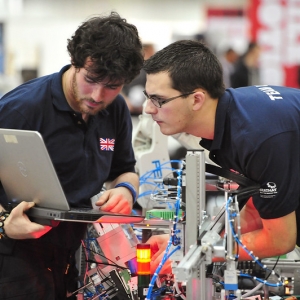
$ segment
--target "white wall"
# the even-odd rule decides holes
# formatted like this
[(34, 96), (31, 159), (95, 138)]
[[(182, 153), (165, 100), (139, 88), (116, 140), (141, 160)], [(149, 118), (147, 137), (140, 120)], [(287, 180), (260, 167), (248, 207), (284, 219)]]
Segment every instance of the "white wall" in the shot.
[(16, 76), (22, 68), (37, 68), (39, 76), (58, 71), (63, 65), (69, 63), (69, 58), (66, 48), (67, 40), (84, 20), (95, 14), (107, 14), (113, 9), (130, 22), (136, 25), (144, 42), (153, 42), (158, 50), (170, 43), (174, 34), (192, 36), (205, 30), (205, 6), (210, 5), (242, 7), (246, 0), (221, 0), (215, 1), (201, 0), (0, 0), (0, 20), (5, 26), (4, 36), (5, 46), (5, 75)]

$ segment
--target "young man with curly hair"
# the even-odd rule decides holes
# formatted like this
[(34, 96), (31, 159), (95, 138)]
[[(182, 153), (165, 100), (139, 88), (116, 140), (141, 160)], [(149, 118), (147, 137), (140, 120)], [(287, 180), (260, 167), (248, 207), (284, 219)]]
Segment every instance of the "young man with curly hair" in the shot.
[[(124, 84), (131, 82), (139, 73), (143, 63), (142, 45), (136, 27), (125, 20), (113, 11), (109, 16), (93, 17), (82, 24), (68, 41), (67, 47), (71, 60), (71, 64), (63, 67), (59, 72), (29, 81), (9, 92), (0, 99), (0, 127), (7, 128), (39, 131), (42, 135), (69, 203), (73, 207), (91, 207), (90, 198), (99, 193), (105, 182), (107, 189), (96, 204), (106, 211), (121, 213), (130, 213), (138, 190), (139, 180), (135, 170), (135, 160), (131, 142), (132, 127), (130, 114), (125, 101), (119, 94)], [(34, 203), (22, 202), (8, 213), (8, 200), (1, 185), (0, 187), (0, 201), (2, 213), (0, 248), (0, 299), (60, 300), (66, 298), (67, 293), (77, 290), (75, 261), (74, 257), (86, 230), (86, 224), (71, 222), (62, 222), (55, 227), (44, 226), (30, 221), (25, 212), (32, 207)], [(102, 140), (111, 140), (111, 146), (107, 148), (101, 146)]]

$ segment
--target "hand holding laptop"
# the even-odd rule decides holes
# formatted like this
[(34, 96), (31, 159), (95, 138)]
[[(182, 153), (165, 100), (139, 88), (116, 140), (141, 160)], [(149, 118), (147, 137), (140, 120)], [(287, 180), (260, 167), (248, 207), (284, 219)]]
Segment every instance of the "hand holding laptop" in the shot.
[(23, 201), (14, 208), (11, 212), (5, 223), (5, 232), (8, 237), (14, 239), (35, 239), (40, 237), (50, 231), (52, 227), (48, 226), (44, 226), (30, 221), (30, 220), (25, 212), (34, 206), (36, 204), (33, 202), (27, 202)]
[[(0, 160), (0, 176), (2, 185), (10, 202), (19, 204), (22, 200), (31, 203), (33, 198), (36, 205), (30, 209), (23, 209), (31, 219), (40, 224), (47, 225), (54, 227), (61, 221), (84, 222), (91, 223), (95, 222), (124, 223), (132, 223), (144, 221), (144, 216), (132, 214), (131, 212), (133, 200), (132, 195), (128, 189), (124, 187), (120, 187), (114, 188), (116, 183), (121, 181), (126, 182), (128, 177), (126, 173), (115, 182), (111, 182), (108, 186), (113, 188), (106, 191), (97, 201), (97, 209), (93, 209), (71, 208), (65, 195), (42, 137), (40, 133), (35, 131), (8, 129), (0, 128), (0, 147), (1, 151)], [(36, 228), (31, 231), (37, 230), (37, 235), (39, 235), (38, 230), (43, 230), (44, 226), (40, 228)], [(102, 204), (104, 209), (99, 208)]]

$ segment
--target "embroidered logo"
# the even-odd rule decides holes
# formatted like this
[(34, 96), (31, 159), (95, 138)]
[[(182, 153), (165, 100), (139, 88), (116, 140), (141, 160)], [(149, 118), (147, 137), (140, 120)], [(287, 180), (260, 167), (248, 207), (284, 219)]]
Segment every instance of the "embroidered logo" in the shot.
[(263, 198), (272, 198), (276, 196), (277, 192), (277, 188), (276, 183), (272, 182), (267, 182), (266, 185), (261, 188), (260, 189), (260, 196)]
[(103, 138), (101, 138), (99, 139), (100, 143), (100, 150), (105, 151), (114, 151), (114, 149), (115, 139)]

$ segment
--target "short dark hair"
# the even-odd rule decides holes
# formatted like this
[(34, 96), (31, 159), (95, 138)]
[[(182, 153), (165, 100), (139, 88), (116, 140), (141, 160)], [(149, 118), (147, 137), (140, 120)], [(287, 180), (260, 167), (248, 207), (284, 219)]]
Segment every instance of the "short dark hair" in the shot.
[(193, 91), (197, 88), (202, 88), (208, 92), (211, 97), (218, 98), (223, 94), (225, 89), (223, 81), (223, 73), (221, 65), (217, 58), (207, 46), (202, 42), (190, 40), (180, 40), (169, 45), (157, 52), (145, 62), (143, 68), (147, 74), (155, 74), (161, 72), (168, 72), (172, 82), (172, 87), (182, 93), (188, 93)]
[(138, 75), (143, 64), (143, 59), (142, 44), (139, 37), (137, 28), (134, 25), (127, 23), (126, 19), (120, 17), (118, 13), (112, 11), (109, 16), (101, 16), (93, 17), (83, 23), (78, 28), (73, 36), (68, 40), (67, 49), (70, 55), (72, 64), (76, 68), (80, 68), (84, 67), (87, 58), (91, 59), (93, 63), (91, 67), (88, 71), (92, 73), (93, 77), (96, 81), (101, 81), (129, 83)]

